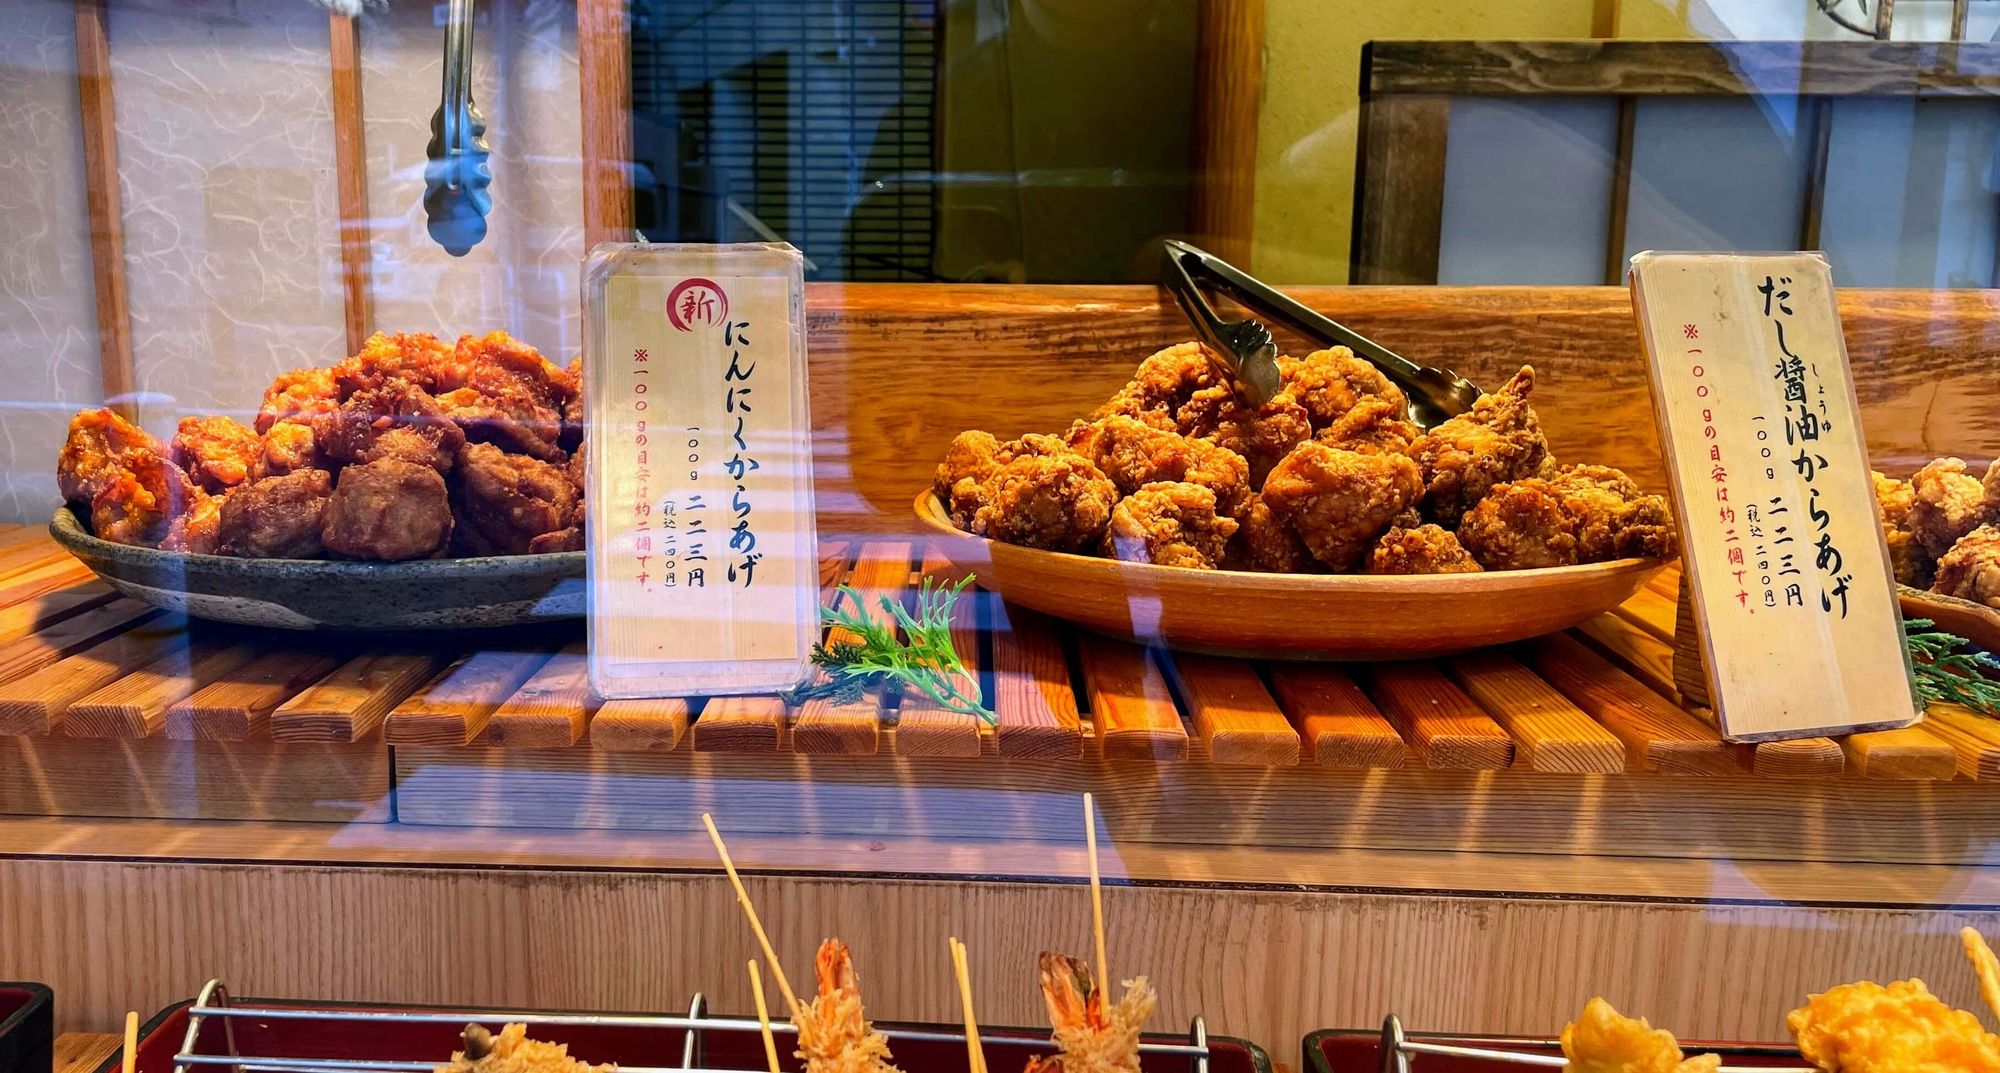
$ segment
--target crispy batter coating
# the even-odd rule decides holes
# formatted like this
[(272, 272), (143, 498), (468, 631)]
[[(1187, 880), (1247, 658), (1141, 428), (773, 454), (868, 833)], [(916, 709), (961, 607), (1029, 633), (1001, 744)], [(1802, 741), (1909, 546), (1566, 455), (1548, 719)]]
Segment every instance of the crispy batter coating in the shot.
[(1221, 378), (1199, 342), (1184, 342), (1159, 351), (1142, 360), (1131, 380), (1089, 416), (1092, 423), (1115, 414), (1133, 417), (1159, 428), (1175, 428), (1174, 413), (1199, 391), (1217, 384)]
[(1917, 544), (1933, 559), (1941, 557), (1962, 537), (1987, 520), (1986, 490), (1981, 481), (1966, 472), (1966, 462), (1954, 457), (1942, 457), (1934, 460), (1917, 471), (1911, 478), (1912, 500), (1909, 512), (1909, 527)]
[(1363, 564), (1362, 572), (1370, 574), (1427, 574), (1480, 572), (1483, 568), (1466, 550), (1454, 534), (1433, 524), (1426, 524), (1411, 528), (1393, 526), (1377, 541)]
[(1312, 432), (1306, 411), (1288, 394), (1281, 392), (1260, 407), (1251, 408), (1240, 399), (1232, 385), (1223, 383), (1199, 390), (1175, 412), (1176, 429), (1188, 437), (1205, 440), (1243, 456), (1249, 467), (1251, 487), (1260, 486), (1271, 468)]
[(394, 333), (376, 332), (365, 341), (359, 353), (336, 364), (330, 371), (338, 399), (344, 401), (359, 392), (377, 389), (394, 380), (406, 381), (433, 395), (454, 390), (464, 384), (466, 376), (465, 361), (453, 348), (430, 333)]
[(1840, 985), (1810, 997), (1807, 1004), (1790, 1012), (1785, 1020), (1805, 1059), (1830, 1073), (2000, 1073), (2000, 1038), (1985, 1032), (1974, 1014), (1953, 1009), (1931, 994), (1921, 980), (1913, 979), (1882, 985), (1869, 981)]
[(1265, 504), (1295, 530), (1316, 559), (1336, 572), (1351, 569), (1378, 536), (1422, 493), (1421, 479), (1416, 463), (1406, 456), (1394, 454), (1363, 454), (1308, 440), (1297, 447), (1271, 472), (1261, 493)]
[(480, 555), (528, 553), (535, 537), (569, 528), (578, 494), (565, 469), (527, 456), (508, 454), (488, 443), (467, 443), (459, 449), (455, 504), (458, 518), (453, 540), (466, 552)]
[(1114, 506), (1104, 540), (1106, 554), (1122, 560), (1201, 569), (1216, 569), (1239, 523), (1225, 515), (1218, 515), (1215, 492), (1199, 485), (1179, 482), (1158, 482), (1146, 485)]
[(456, 347), (455, 359), (466, 371), (463, 387), (440, 399), (471, 441), (491, 443), (547, 461), (560, 462), (567, 456), (561, 447), (564, 405), (576, 397), (574, 384), (564, 370), (547, 361), (537, 350), (500, 330), (481, 336), (461, 336)]
[(218, 492), (245, 483), (263, 454), (263, 444), (256, 432), (229, 417), (219, 415), (210, 417), (189, 416), (181, 420), (171, 444), (173, 460), (207, 491)]
[(336, 415), (326, 419), (320, 445), (328, 456), (344, 462), (367, 463), (386, 457), (427, 465), (441, 472), (449, 471), (467, 437), (431, 394), (409, 380), (391, 379), (351, 394)]
[(963, 433), (956, 437), (935, 474), (933, 487), (945, 504), (956, 526), (969, 530), (976, 512), (990, 501), (993, 490), (991, 479), (1001, 468), (1018, 457), (1077, 454), (1058, 437), (1045, 434), (1029, 434), (1015, 440), (1002, 442), (986, 432), (974, 430)]
[(1259, 492), (1252, 497), (1226, 550), (1223, 567), (1231, 570), (1280, 573), (1306, 573), (1317, 569), (1317, 562), (1296, 531), (1275, 514)]
[(511, 1023), (505, 1025), (499, 1034), (491, 1037), (490, 1051), (478, 1059), (468, 1058), (464, 1051), (454, 1052), (449, 1063), (435, 1067), (434, 1073), (617, 1073), (615, 1064), (593, 1065), (569, 1056), (566, 1045), (548, 1043), (527, 1038), (525, 1024)]
[(290, 418), (311, 419), (332, 413), (337, 409), (341, 396), (337, 389), (332, 370), (319, 368), (301, 368), (282, 374), (267, 388), (252, 427), (262, 435), (277, 423)]
[(430, 465), (385, 456), (372, 462), (343, 468), (326, 509), (321, 543), (330, 551), (355, 559), (398, 560), (422, 558), (443, 553), (454, 528), (444, 478)]
[(1195, 483), (1214, 491), (1223, 514), (1237, 518), (1247, 506), (1251, 491), (1248, 464), (1241, 455), (1205, 440), (1191, 439), (1176, 432), (1156, 428), (1130, 416), (1114, 415), (1082, 430), (1072, 430), (1071, 440), (1116, 486), (1119, 492), (1128, 495), (1147, 484), (1161, 481)]
[(321, 534), (332, 489), (332, 476), (323, 470), (305, 470), (286, 475), (267, 477), (237, 488), (221, 505), (218, 549), (224, 554), (262, 558), (311, 558), (322, 554)]
[(1424, 433), (1419, 427), (1403, 417), (1404, 409), (1401, 403), (1383, 396), (1369, 395), (1363, 397), (1344, 414), (1318, 432), (1314, 438), (1328, 445), (1362, 453), (1409, 453), (1412, 445)]
[(1720, 1057), (1712, 1054), (1685, 1059), (1675, 1037), (1664, 1029), (1653, 1029), (1645, 1019), (1625, 1018), (1601, 997), (1593, 997), (1576, 1020), (1565, 1027), (1559, 1039), (1571, 1073), (1708, 1073), (1720, 1067)]
[(564, 368), (563, 379), (569, 394), (562, 404), (561, 413), (562, 428), (559, 446), (564, 450), (573, 453), (581, 447), (586, 422), (585, 403), (582, 386), (582, 359), (579, 355)]
[(1371, 363), (1355, 356), (1348, 347), (1338, 346), (1310, 353), (1302, 359), (1280, 357), (1279, 364), (1285, 391), (1292, 395), (1307, 412), (1315, 432), (1330, 427), (1363, 399), (1371, 396), (1385, 399), (1398, 413), (1407, 407), (1407, 396)]
[(1126, 982), (1124, 998), (1108, 1003), (1103, 990), (1096, 986), (1088, 963), (1043, 951), (1037, 961), (1044, 1001), (1049, 1013), (1058, 1054), (1051, 1058), (1031, 1058), (1024, 1073), (1140, 1073), (1139, 1047), (1142, 1028), (1156, 1006), (1156, 996), (1143, 976)]
[(1049, 455), (1023, 455), (1005, 464), (982, 485), (983, 501), (972, 514), (970, 531), (1002, 542), (1068, 552), (1094, 550), (1102, 539), (1118, 496), (1116, 487), (1096, 466), (1081, 456), (1067, 451)]
[(1578, 562), (1602, 562), (1627, 557), (1667, 558), (1676, 554), (1677, 546), (1670, 509), (1664, 497), (1645, 494), (1620, 470), (1605, 466), (1575, 465), (1559, 470), (1549, 483), (1559, 495), (1564, 509), (1576, 524)]
[(109, 408), (80, 411), (72, 420), (57, 462), (58, 488), (66, 501), (86, 508), (109, 485), (128, 474), (128, 459), (135, 454), (144, 453), (160, 458), (168, 458), (169, 450), (156, 439)]
[(1938, 560), (1933, 588), (1937, 592), (2000, 608), (2000, 527), (1989, 523), (1980, 527), (1963, 537)]
[(822, 943), (815, 958), (816, 996), (798, 1009), (795, 1021), (798, 1043), (796, 1056), (804, 1061), (805, 1073), (895, 1073), (887, 1040), (867, 1020), (849, 950), (839, 939), (829, 938)]
[(263, 435), (260, 454), (252, 468), (252, 479), (295, 472), (308, 469), (328, 469), (332, 464), (320, 448), (316, 424), (299, 419), (287, 419), (274, 424)]
[(214, 554), (218, 552), (220, 536), (220, 516), (222, 505), (234, 490), (212, 495), (202, 491), (197, 487), (193, 501), (181, 525), (160, 545), (163, 549), (199, 554)]
[(583, 530), (577, 526), (571, 526), (566, 528), (534, 537), (529, 543), (529, 552), (534, 554), (564, 552), (575, 552), (584, 550)]
[(1480, 395), (1472, 410), (1435, 426), (1412, 446), (1411, 453), (1421, 465), (1425, 484), (1424, 508), (1428, 518), (1448, 528), (1456, 527), (1462, 516), (1496, 484), (1536, 474), (1547, 454), (1547, 444), (1527, 399), (1534, 387), (1534, 370), (1525, 365), (1499, 392)]
[(1459, 541), (1487, 570), (1508, 570), (1571, 565), (1578, 562), (1579, 547), (1576, 519), (1565, 509), (1562, 494), (1551, 482), (1537, 477), (1494, 485), (1488, 495), (1467, 512), (1457, 530)]
[(151, 451), (135, 451), (124, 455), (124, 468), (91, 501), (91, 527), (96, 536), (112, 542), (150, 547), (182, 546), (185, 521), (201, 492), (177, 464)]
[(1915, 540), (1910, 527), (1910, 515), (1914, 502), (1914, 491), (1910, 482), (1889, 477), (1878, 471), (1871, 471), (1878, 512), (1878, 521), (1882, 526), (1896, 580), (1900, 583), (1926, 589), (1931, 584), (1934, 561)]

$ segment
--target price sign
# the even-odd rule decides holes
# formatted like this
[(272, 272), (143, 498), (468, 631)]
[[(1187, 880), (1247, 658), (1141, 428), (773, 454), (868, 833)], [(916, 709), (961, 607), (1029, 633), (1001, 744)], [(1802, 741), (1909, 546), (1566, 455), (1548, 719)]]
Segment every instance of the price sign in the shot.
[(586, 328), (588, 640), (591, 688), (603, 697), (771, 692), (803, 679), (817, 628), (817, 544), (812, 489), (801, 256), (788, 245), (679, 245), (609, 244), (595, 249), (585, 264)]
[(1695, 637), (1676, 646), (1699, 657), (1701, 674), (1676, 673), (1702, 687), (1726, 737), (1743, 742), (1905, 726), (1917, 720), (1892, 571), (1877, 515), (1865, 446), (1828, 264), (1820, 254), (1641, 254), (1633, 259), (1630, 282), (1684, 549), (1685, 586)]

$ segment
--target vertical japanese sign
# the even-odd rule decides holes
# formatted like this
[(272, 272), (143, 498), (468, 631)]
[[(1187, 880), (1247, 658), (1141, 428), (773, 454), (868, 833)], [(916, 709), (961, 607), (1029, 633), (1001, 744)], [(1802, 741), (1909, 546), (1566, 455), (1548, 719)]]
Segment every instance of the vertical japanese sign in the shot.
[(592, 688), (607, 697), (768, 691), (786, 687), (803, 677), (817, 624), (817, 582), (800, 261), (790, 246), (600, 246), (586, 266), (589, 527), (586, 536), (590, 577), (589, 647)]
[(1916, 719), (1892, 571), (1877, 517), (1868, 462), (1828, 265), (1818, 254), (1642, 254), (1633, 259), (1631, 288), (1674, 496), (1709, 696), (1724, 733), (1735, 740), (1773, 739), (1907, 725)]

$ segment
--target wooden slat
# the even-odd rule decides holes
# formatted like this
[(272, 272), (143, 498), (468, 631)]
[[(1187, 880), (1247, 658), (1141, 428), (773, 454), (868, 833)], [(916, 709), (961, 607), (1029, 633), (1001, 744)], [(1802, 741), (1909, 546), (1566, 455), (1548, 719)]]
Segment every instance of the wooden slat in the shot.
[(100, 355), (101, 386), (106, 403), (129, 419), (136, 416), (135, 380), (126, 273), (118, 145), (112, 83), (106, 0), (75, 0), (77, 66), (87, 214), (90, 226), (91, 258)]
[(1265, 0), (1203, 0), (1198, 4), (1195, 72), (1194, 165), (1191, 218), (1196, 241), (1215, 255), (1250, 270), (1260, 100), (1263, 78), (1265, 22)]
[(1605, 284), (1622, 286), (1625, 282), (1626, 266), (1625, 250), (1630, 198), (1631, 163), (1636, 125), (1637, 100), (1630, 97), (1620, 97), (1617, 103), (1617, 121), (1605, 256)]
[(70, 553), (56, 544), (35, 542), (0, 551), (0, 583), (33, 567), (43, 566), (70, 558)]
[(63, 728), (67, 736), (81, 738), (144, 738), (152, 735), (163, 727), (169, 706), (214, 682), (252, 660), (257, 654), (257, 648), (245, 642), (219, 639), (195, 639), (183, 650), (172, 652), (141, 669), (105, 685), (71, 704)]
[(360, 654), (281, 705), (271, 715), (270, 728), (273, 741), (309, 743), (350, 743), (364, 740), (374, 735), (390, 711), (433, 676), (450, 657), (434, 646), (419, 645), (411, 649), (381, 650)]
[(331, 649), (284, 648), (265, 652), (189, 696), (167, 707), (166, 730), (168, 737), (183, 740), (240, 741), (264, 737), (274, 709), (339, 666), (342, 658)]
[(1956, 705), (1933, 703), (1925, 713), (1922, 727), (1954, 749), (1957, 774), (1965, 778), (1980, 781), (2000, 780), (2000, 722)]
[(87, 567), (72, 559), (63, 559), (23, 571), (0, 583), (0, 608), (11, 607), (89, 581), (93, 576)]
[(1939, 780), (1952, 778), (1957, 769), (1957, 754), (1952, 746), (1920, 725), (1904, 728), (1852, 734), (1837, 740), (1847, 760), (1847, 771), (1856, 776), (1883, 779)]
[(585, 248), (604, 242), (630, 242), (633, 238), (631, 171), (633, 158), (628, 6), (624, 0), (579, 0), (577, 7), (577, 57), (581, 110)]
[(1678, 602), (1676, 598), (1663, 595), (1649, 587), (1643, 587), (1615, 610), (1618, 614), (1626, 618), (1661, 640), (1671, 643), (1675, 636), (1677, 622)]
[[(985, 744), (982, 721), (974, 715), (946, 710), (923, 695), (906, 689), (900, 701), (897, 720), (891, 738), (897, 755), (970, 757), (982, 754)], [(954, 605), (951, 624), (953, 647), (970, 674), (964, 687), (975, 692), (984, 702), (981, 642), (984, 609), (991, 597), (973, 587), (961, 592)], [(951, 565), (935, 548), (927, 548), (920, 575), (939, 585), (953, 584)]]
[[(1364, 96), (1360, 122), (1360, 165), (1356, 186), (1356, 235), (1351, 254), (1350, 280), (1363, 284), (1436, 284), (1442, 224), (1446, 144), (1449, 120), (1448, 96)], [(1364, 69), (1367, 65), (1372, 43), (1364, 48)]]
[(374, 315), (369, 284), (371, 259), (367, 171), (358, 19), (329, 12), (331, 100), (333, 124), (334, 169), (338, 210), (344, 323), (349, 354), (358, 353), (373, 328)]
[(1252, 664), (1241, 660), (1181, 654), (1162, 654), (1160, 661), (1178, 687), (1196, 736), (1190, 754), (1214, 763), (1272, 767), (1295, 765), (1299, 760), (1300, 739)]
[(1561, 693), (1512, 657), (1496, 651), (1483, 651), (1453, 658), (1448, 664), (1450, 675), (1515, 741), (1514, 766), (1539, 771), (1581, 773), (1611, 773), (1625, 770), (1625, 744), (1590, 718)]
[(47, 628), (70, 616), (102, 606), (115, 598), (117, 592), (101, 582), (92, 581), (76, 584), (0, 610), (0, 644), (12, 642)]
[(1369, 695), (1426, 767), (1438, 770), (1498, 770), (1511, 766), (1515, 741), (1470, 697), (1460, 690), (1443, 672), (1430, 664), (1384, 664), (1373, 668), (1369, 678)]
[(185, 647), (188, 642), (186, 619), (176, 615), (154, 618), (121, 631), (95, 645), (23, 677), (0, 684), (0, 732), (16, 735), (45, 735), (64, 725), (71, 703), (122, 677)]
[(1583, 643), (1564, 633), (1531, 641), (1523, 652), (1533, 670), (1623, 742), (1626, 752), (1626, 766), (1629, 770), (1673, 774), (1711, 775), (1740, 774), (1748, 770), (1751, 748), (1724, 742), (1715, 728), (1685, 712)]
[(524, 748), (567, 748), (581, 740), (596, 702), (589, 689), (587, 651), (584, 640), (577, 640), (562, 648), (493, 713), (486, 729), (486, 741), (491, 745)]
[(1096, 744), (1105, 759), (1185, 759), (1188, 751), (1188, 736), (1165, 678), (1143, 648), (1091, 634), (1079, 635), (1083, 674), (1088, 692)]
[(1831, 738), (1815, 737), (1783, 741), (1758, 743), (1753, 747), (1752, 770), (1757, 776), (1773, 778), (1825, 778), (1841, 774), (1845, 767), (1845, 759), (1839, 744)]
[(999, 755), (1014, 757), (1073, 758), (1082, 755), (1082, 720), (1065, 653), (1056, 623), (1042, 614), (994, 599), (989, 634), (992, 649), (994, 709), (999, 722), (995, 734)]
[(701, 752), (740, 752), (767, 753), (779, 750), (786, 712), (786, 705), (775, 696), (753, 695), (710, 698), (694, 721), (690, 738), (694, 749)]
[(1338, 768), (1398, 768), (1404, 765), (1408, 750), (1400, 735), (1347, 673), (1331, 666), (1287, 663), (1267, 666), (1273, 692), (1299, 732), (1306, 760), (1319, 765)]
[(389, 712), (384, 727), (385, 740), (392, 744), (468, 745), (483, 732), (493, 712), (550, 658), (546, 650), (481, 650), (459, 658)]
[(38, 632), (0, 646), (0, 682), (11, 681), (33, 673), (96, 644), (106, 638), (156, 617), (157, 610), (137, 601), (120, 599), (104, 606), (50, 624)]
[(615, 751), (673, 750), (687, 732), (690, 720), (691, 704), (688, 698), (606, 699), (591, 718), (588, 730), (589, 744), (594, 748)]
[(1808, 151), (1804, 156), (1803, 192), (1799, 250), (1820, 250), (1832, 124), (1833, 100), (1820, 97), (1799, 100), (1798, 104), (1806, 130)]
[(1665, 95), (1759, 96), (1778, 86), (1801, 96), (1829, 95), (1991, 97), (2000, 94), (2000, 47), (1985, 43), (1894, 42), (1813, 40), (1799, 42), (1565, 40), (1557, 41), (1371, 41), (1366, 92), (1509, 96), (1579, 96)]
[[(873, 693), (840, 705), (820, 697), (801, 706), (791, 727), (793, 749), (803, 754), (871, 755), (880, 748), (882, 709), (895, 703), (895, 697), (879, 697)], [(878, 618), (882, 613), (875, 603), (880, 596), (899, 597), (909, 582), (911, 545), (905, 542), (880, 542), (862, 546), (848, 582), (863, 597), (860, 613)], [(837, 627), (827, 632), (828, 645), (860, 640), (852, 631)], [(837, 568), (829, 555), (822, 560), (822, 578), (830, 577)], [(815, 681), (824, 681), (825, 673), (815, 670)]]
[[(272, 820), (330, 824), (390, 822), (392, 762), (384, 746), (279, 745), (264, 741), (242, 743), (172, 740), (163, 735), (107, 741), (54, 736), (0, 738), (0, 813), (63, 817), (119, 817), (185, 820)], [(190, 832), (184, 827), (159, 838), (156, 844), (164, 854)], [(66, 840), (85, 855), (99, 855), (85, 836)]]

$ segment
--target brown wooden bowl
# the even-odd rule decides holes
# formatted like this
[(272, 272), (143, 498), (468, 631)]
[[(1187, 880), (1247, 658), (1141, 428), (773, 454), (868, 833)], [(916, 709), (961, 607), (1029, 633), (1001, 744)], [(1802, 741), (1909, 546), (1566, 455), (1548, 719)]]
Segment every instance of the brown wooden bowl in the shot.
[(1201, 570), (1136, 563), (1008, 545), (956, 529), (934, 492), (926, 490), (914, 500), (917, 519), (936, 535), (935, 544), (959, 571), (975, 574), (980, 585), (1007, 600), (1111, 636), (1188, 651), (1257, 658), (1363, 660), (1426, 658), (1530, 638), (1568, 628), (1623, 603), (1664, 563), (1653, 559), (1628, 559), (1569, 567), (1450, 575), (1305, 575)]
[(1987, 652), (2000, 653), (2000, 611), (1969, 600), (1902, 585), (1898, 585), (1899, 601), (1904, 617), (1930, 619), (1941, 629), (1966, 638)]

